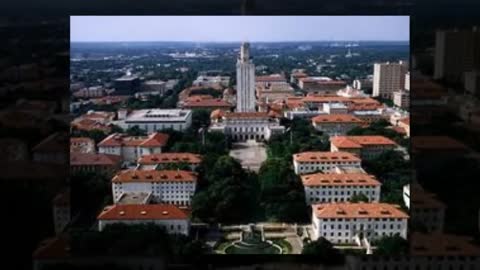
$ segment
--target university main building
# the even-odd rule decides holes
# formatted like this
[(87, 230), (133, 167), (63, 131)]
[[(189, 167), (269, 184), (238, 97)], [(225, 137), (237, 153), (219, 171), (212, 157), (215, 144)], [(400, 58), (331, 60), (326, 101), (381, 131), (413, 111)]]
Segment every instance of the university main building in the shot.
[(256, 102), (255, 93), (255, 66), (250, 56), (250, 47), (249, 43), (243, 43), (241, 47), (240, 54), (237, 63), (237, 104), (235, 112), (214, 111), (211, 116), (212, 118), (212, 123), (210, 127), (210, 131), (215, 132), (220, 132), (225, 134), (234, 140), (269, 140), (273, 135), (284, 133), (285, 128), (279, 124), (279, 120), (271, 117), (267, 112), (257, 112), (255, 106)]

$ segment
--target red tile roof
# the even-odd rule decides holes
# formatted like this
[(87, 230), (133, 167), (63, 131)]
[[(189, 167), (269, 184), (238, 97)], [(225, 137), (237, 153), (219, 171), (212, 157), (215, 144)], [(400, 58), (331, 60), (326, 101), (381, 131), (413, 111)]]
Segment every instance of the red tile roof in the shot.
[(115, 133), (110, 135), (98, 144), (99, 147), (130, 146), (155, 147), (162, 147), (166, 145), (170, 136), (167, 134), (155, 132), (147, 136), (139, 136), (135, 137), (133, 136), (129, 136), (125, 134)]
[(407, 219), (408, 215), (401, 210), (400, 206), (396, 205), (389, 204), (383, 203), (352, 203), (346, 202), (344, 203), (336, 203), (316, 204), (312, 205), (312, 208), (316, 217), (321, 219), (328, 218), (398, 218)]
[(235, 112), (231, 113), (227, 113), (225, 114), (225, 118), (265, 118), (269, 118), (268, 113), (264, 112)]
[(85, 153), (71, 153), (70, 156), (70, 165), (73, 166), (96, 165), (101, 165), (106, 166), (111, 165), (113, 166), (119, 164), (121, 161), (121, 156), (105, 154)]
[(316, 173), (314, 174), (309, 174), (301, 176), (302, 182), (304, 186), (379, 186), (382, 184), (372, 175), (361, 173), (352, 173), (332, 174), (328, 174)]
[(100, 122), (90, 119), (75, 119), (70, 125), (74, 127), (81, 130), (91, 131), (92, 130), (100, 130), (106, 132), (108, 132), (112, 129), (107, 125), (103, 124)]
[(233, 107), (233, 105), (227, 102), (222, 99), (199, 99), (197, 100), (190, 100), (184, 103), (183, 107), (188, 108), (197, 108), (208, 107), (206, 108), (215, 107), (222, 107), (229, 108)]
[(197, 154), (189, 153), (161, 153), (157, 154), (145, 155), (139, 158), (138, 162), (139, 164), (148, 165), (158, 164), (165, 163), (180, 163), (199, 164), (201, 161), (201, 156)]
[(223, 117), (225, 113), (225, 111), (221, 109), (216, 109), (211, 112), (210, 117), (212, 119), (218, 119)]
[(412, 183), (411, 185), (410, 183), (410, 202), (411, 208), (412, 210), (421, 209), (438, 209), (445, 208), (445, 204), (439, 200), (437, 198), (435, 194), (427, 191), (422, 188), (419, 184)]
[(273, 74), (269, 75), (261, 76), (256, 76), (256, 82), (286, 82), (286, 78), (283, 75), (279, 74)]
[(347, 114), (331, 114), (329, 115), (319, 115), (315, 117), (312, 118), (312, 122), (317, 124), (328, 123), (357, 123), (362, 124), (363, 122), (362, 120), (354, 116)]
[(409, 125), (408, 126), (410, 125), (410, 118), (406, 117), (406, 118), (401, 119), (398, 121), (405, 125)]
[(410, 251), (412, 255), (417, 256), (480, 256), (480, 246), (475, 245), (472, 237), (441, 233), (437, 232), (427, 234), (415, 232), (410, 235)]
[(339, 148), (362, 148), (363, 146), (380, 145), (386, 146), (387, 145), (393, 146), (397, 145), (395, 142), (383, 136), (335, 136), (330, 139), (332, 144)]
[(359, 162), (362, 160), (356, 156), (350, 153), (346, 152), (301, 152), (303, 153), (298, 153), (293, 155), (293, 159), (298, 162), (337, 162), (342, 161), (340, 162), (349, 161)]
[(97, 219), (100, 220), (184, 220), (188, 219), (188, 215), (176, 206), (168, 204), (148, 204), (146, 205), (114, 205), (107, 207), (98, 215)]
[(61, 133), (57, 132), (52, 134), (46, 138), (33, 148), (33, 151), (38, 152), (66, 152), (68, 148), (69, 136), (69, 134), (65, 133)]
[(127, 170), (124, 170), (118, 173), (113, 177), (112, 182), (116, 183), (121, 182), (125, 183), (126, 182), (196, 182), (197, 178), (197, 174), (193, 172), (189, 171), (177, 170), (138, 170), (131, 169)]
[(460, 150), (467, 151), (468, 147), (464, 144), (450, 137), (446, 136), (414, 136), (411, 140), (411, 144), (413, 149), (418, 150)]
[(69, 238), (65, 235), (59, 235), (58, 237), (47, 239), (41, 242), (38, 248), (34, 251), (33, 255), (33, 259), (58, 259), (65, 258), (70, 256), (70, 251)]

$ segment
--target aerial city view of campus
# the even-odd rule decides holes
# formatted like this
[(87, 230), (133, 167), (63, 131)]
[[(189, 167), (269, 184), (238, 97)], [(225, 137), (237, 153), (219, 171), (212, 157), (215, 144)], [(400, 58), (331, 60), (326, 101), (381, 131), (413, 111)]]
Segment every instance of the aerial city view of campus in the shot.
[(168, 254), (169, 258), (202, 254), (311, 254), (328, 261), (343, 263), (345, 254), (383, 254), (403, 251), (408, 245), (410, 199), (407, 193), (411, 179), (410, 156), (410, 126), (409, 17), (89, 17), (75, 16), (71, 19), (70, 93), (71, 133), (66, 135), (70, 141), (71, 193), (60, 193), (54, 201), (55, 237), (44, 241), (34, 255), (38, 266), (48, 264), (49, 253), (66, 244), (68, 252), (83, 256), (112, 256)]

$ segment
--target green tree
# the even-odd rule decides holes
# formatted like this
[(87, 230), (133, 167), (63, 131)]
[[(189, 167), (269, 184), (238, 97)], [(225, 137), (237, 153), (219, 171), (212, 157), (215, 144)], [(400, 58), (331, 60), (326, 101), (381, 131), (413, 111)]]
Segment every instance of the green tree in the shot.
[(258, 177), (261, 189), (261, 205), (265, 210), (265, 217), (270, 220), (290, 222), (304, 222), (308, 221), (308, 207), (305, 200), (303, 187), (298, 177), (291, 168), (290, 162), (284, 159), (269, 159), (261, 165)]
[(376, 247), (375, 253), (376, 255), (389, 256), (395, 256), (406, 255), (408, 252), (408, 241), (400, 236), (401, 235), (395, 234), (397, 235), (383, 237), (373, 243), (377, 248)]
[(257, 207), (258, 201), (258, 183), (255, 175), (244, 171), (239, 163), (229, 156), (220, 156), (214, 163), (213, 167), (205, 172), (203, 188), (194, 195), (192, 203), (192, 217), (208, 222), (220, 222), (224, 223), (245, 222), (252, 219)]
[(368, 202), (369, 200), (367, 196), (366, 195), (362, 193), (357, 193), (359, 194), (355, 194), (351, 196), (350, 201), (350, 202), (354, 203), (363, 202)]
[(126, 133), (130, 136), (144, 136), (148, 134), (144, 131), (144, 130), (137, 126), (132, 126), (126, 130)]
[(325, 264), (330, 265), (341, 264), (344, 262), (344, 258), (342, 254), (338, 250), (334, 248), (331, 242), (321, 236), (319, 239), (311, 242), (304, 245), (302, 250), (302, 254), (307, 255), (316, 256), (314, 257)]

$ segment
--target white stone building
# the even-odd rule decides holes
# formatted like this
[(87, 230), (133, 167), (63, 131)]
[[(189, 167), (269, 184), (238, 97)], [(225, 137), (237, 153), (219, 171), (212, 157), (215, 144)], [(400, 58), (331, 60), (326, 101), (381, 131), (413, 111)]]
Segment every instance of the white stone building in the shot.
[(395, 256), (347, 256), (346, 269), (353, 270), (438, 270), (436, 269), (445, 270), (476, 270), (480, 264), (480, 248), (476, 245), (471, 237), (449, 234), (431, 233), (433, 234), (424, 234), (415, 232), (410, 235), (409, 239), (410, 249), (407, 256), (403, 255)]
[(127, 129), (136, 126), (149, 133), (153, 133), (160, 130), (171, 129), (179, 131), (183, 131), (187, 129), (191, 126), (192, 118), (192, 110), (176, 109), (155, 109), (151, 109), (135, 110), (129, 113), (126, 109), (122, 109), (118, 111), (118, 121), (113, 122), (122, 128)]
[(250, 43), (242, 43), (240, 51), (240, 55), (237, 61), (237, 103), (236, 112), (255, 112), (255, 67), (250, 57), (250, 53), (249, 51), (250, 47)]
[(99, 231), (101, 231), (108, 225), (121, 223), (129, 225), (154, 223), (153, 224), (163, 227), (168, 234), (180, 234), (189, 235), (190, 223), (188, 216), (185, 212), (174, 205), (164, 204), (150, 204), (142, 205), (114, 205), (106, 207), (99, 215), (97, 218)]
[(364, 124), (364, 121), (352, 115), (346, 114), (332, 114), (330, 115), (319, 115), (312, 118), (312, 124), (315, 129), (324, 133), (330, 136), (339, 135), (345, 135), (349, 131), (354, 128)]
[(228, 76), (211, 76), (201, 75), (196, 78), (196, 80), (191, 84), (194, 86), (211, 87), (215, 87), (219, 85), (223, 86), (224, 87), (228, 87), (230, 82), (230, 77)]
[(386, 151), (393, 150), (399, 146), (393, 141), (383, 136), (335, 136), (330, 138), (330, 144), (331, 152), (348, 152), (354, 154), (358, 156), (362, 159), (367, 160), (373, 159), (377, 157)]
[(141, 156), (138, 160), (138, 164), (137, 169), (142, 170), (156, 170), (163, 169), (170, 166), (182, 165), (183, 164), (189, 167), (193, 171), (201, 164), (202, 158), (200, 155), (191, 153), (174, 153), (171, 152), (167, 153), (163, 153), (147, 155)]
[(394, 91), (393, 94), (393, 102), (395, 106), (405, 109), (405, 108), (409, 108), (410, 104), (410, 91), (400, 90), (398, 91)]
[(191, 171), (173, 170), (125, 170), (116, 174), (112, 180), (112, 191), (114, 204), (116, 203), (121, 199), (124, 194), (143, 193), (151, 194), (151, 201), (159, 203), (159, 202), (173, 204), (180, 206), (187, 206), (191, 204), (191, 200), (195, 192), (197, 179), (197, 174)]
[(360, 172), (362, 170), (361, 166), (361, 162), (360, 158), (353, 154), (346, 152), (304, 152), (300, 153), (297, 153), (293, 155), (294, 170), (297, 175), (317, 172), (330, 173), (334, 173), (338, 169), (347, 168), (356, 169)]
[(465, 72), (475, 70), (480, 68), (480, 60), (479, 56), (480, 46), (480, 32), (478, 27), (473, 27), (473, 29), (458, 29), (440, 30), (436, 31), (435, 40), (434, 71), (434, 79), (445, 79), (451, 82), (460, 82), (463, 78)]
[(411, 222), (417, 226), (421, 226), (429, 232), (443, 231), (446, 207), (445, 204), (438, 199), (435, 194), (426, 191), (417, 183), (416, 182), (406, 185), (403, 189), (403, 196), (405, 204), (410, 210)]
[(58, 194), (55, 197), (53, 201), (53, 211), (54, 225), (55, 233), (58, 234), (62, 233), (71, 220), (71, 210), (70, 193), (69, 189)]
[(269, 140), (273, 135), (285, 133), (285, 127), (280, 125), (279, 120), (271, 117), (265, 112), (247, 112), (239, 113), (241, 112), (229, 113), (228, 112), (222, 115), (218, 115), (216, 118), (212, 118), (212, 122), (209, 131), (214, 132), (221, 132), (228, 136), (232, 139), (241, 141), (248, 140)]
[(93, 139), (86, 137), (71, 137), (70, 140), (70, 152), (87, 153), (96, 153), (95, 143)]
[(368, 198), (370, 202), (379, 202), (380, 198), (380, 193), (381, 183), (372, 175), (361, 173), (352, 173), (330, 174), (316, 173), (303, 175), (301, 177), (304, 188), (306, 201), (308, 205), (317, 203), (334, 202), (344, 202), (349, 201), (353, 195), (363, 194)]
[(109, 154), (121, 156), (123, 161), (130, 162), (136, 162), (140, 156), (161, 153), (163, 148), (167, 143), (169, 138), (168, 134), (154, 132), (147, 136), (129, 136), (125, 134), (115, 133), (108, 136), (98, 144), (99, 153)]
[(467, 93), (478, 98), (480, 98), (480, 70), (477, 70), (473, 71), (465, 72), (464, 77), (464, 87)]
[(390, 99), (392, 98), (392, 93), (395, 91), (403, 90), (405, 86), (405, 75), (408, 70), (408, 68), (404, 62), (401, 61), (397, 63), (375, 63), (374, 66), (373, 91), (373, 97), (380, 97)]
[(355, 244), (366, 239), (369, 241), (387, 236), (393, 236), (397, 234), (406, 239), (407, 237), (408, 215), (401, 210), (399, 206), (383, 203), (329, 203), (325, 204), (316, 204), (312, 205), (312, 221), (313, 239), (317, 239), (323, 237), (335, 244)]

